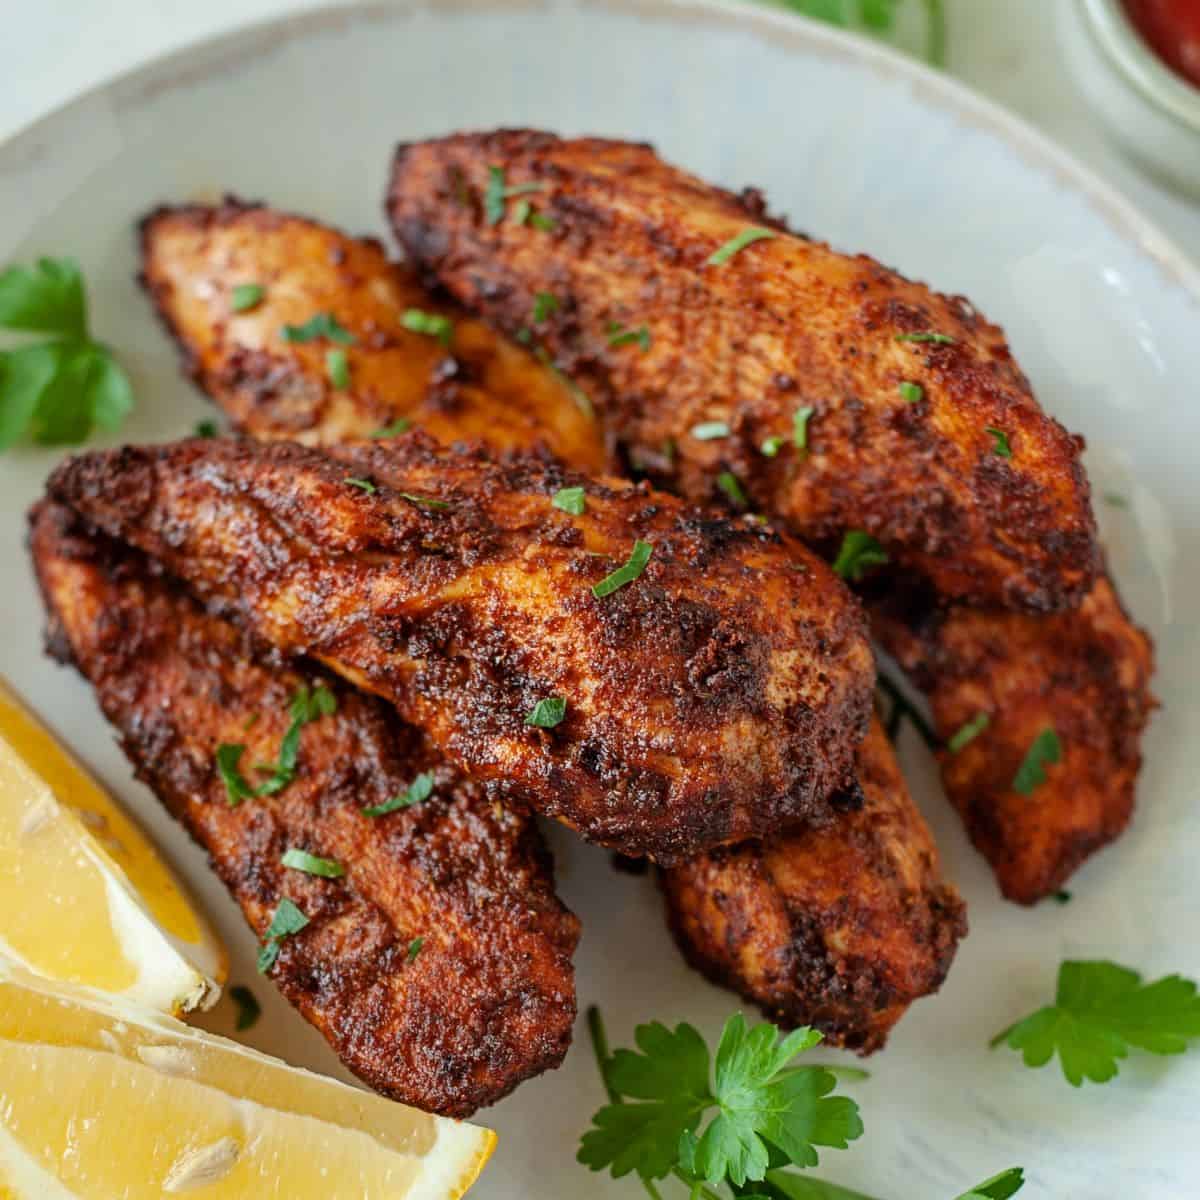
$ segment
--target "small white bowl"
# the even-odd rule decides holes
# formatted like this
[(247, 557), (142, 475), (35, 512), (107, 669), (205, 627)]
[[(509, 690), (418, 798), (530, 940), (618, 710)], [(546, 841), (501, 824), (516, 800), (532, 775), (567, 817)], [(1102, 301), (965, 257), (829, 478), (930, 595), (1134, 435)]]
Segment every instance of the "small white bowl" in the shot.
[(1200, 198), (1200, 90), (1173, 72), (1150, 48), (1132, 22), (1120, 0), (1063, 0), (1055, 4), (1062, 49), (1080, 88), (1123, 149), (1157, 177), (1183, 191)]

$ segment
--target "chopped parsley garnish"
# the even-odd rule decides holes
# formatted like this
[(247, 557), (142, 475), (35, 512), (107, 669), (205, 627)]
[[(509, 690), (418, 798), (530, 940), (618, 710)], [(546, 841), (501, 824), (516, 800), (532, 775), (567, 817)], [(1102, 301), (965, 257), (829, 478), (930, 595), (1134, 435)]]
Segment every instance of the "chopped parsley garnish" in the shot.
[(255, 283), (246, 283), (233, 286), (231, 293), (231, 310), (239, 313), (251, 310), (259, 305), (265, 296), (265, 289), (262, 285)]
[(334, 860), (317, 856), (301, 849), (289, 848), (282, 857), (281, 861), (283, 866), (316, 876), (327, 878), (339, 878), (345, 875), (345, 868)]
[[(844, 1148), (864, 1131), (856, 1103), (844, 1096), (831, 1096), (838, 1082), (823, 1066), (789, 1066), (795, 1056), (821, 1042), (822, 1034), (805, 1026), (784, 1037), (775, 1026), (764, 1023), (748, 1029), (740, 1012), (727, 1020), (713, 1060), (701, 1034), (688, 1023), (672, 1029), (656, 1022), (635, 1029), (637, 1051), (619, 1050), (610, 1056), (599, 1013), (592, 1009), (587, 1018), (608, 1102), (592, 1117), (592, 1126), (582, 1137), (577, 1159), (595, 1172), (608, 1169), (616, 1179), (635, 1171), (646, 1183), (672, 1175), (692, 1189), (692, 1196), (708, 1195), (704, 1183), (716, 1187), (728, 1182), (739, 1197), (789, 1195), (782, 1184), (798, 1178), (779, 1169), (785, 1165), (807, 1167), (818, 1164), (818, 1146)], [(780, 1180), (771, 1188), (745, 1186), (765, 1180), (769, 1171)]]
[(95, 426), (116, 431), (134, 403), (130, 381), (107, 347), (92, 339), (88, 329), (86, 295), (78, 265), (71, 259), (40, 258), (33, 268), (14, 266), (0, 272), (0, 328), (51, 335), (49, 340), (24, 344), (0, 352), (0, 450), (6, 449), (24, 435), (43, 445), (79, 444), (86, 440)]
[(773, 435), (764, 439), (760, 445), (760, 452), (765, 456), (771, 458), (775, 457), (786, 443), (786, 439), (778, 435)]
[(246, 749), (245, 745), (222, 743), (217, 748), (215, 757), (218, 770), (225, 787), (229, 805), (233, 808), (243, 801), (256, 795), (255, 789), (240, 774), (239, 763)]
[(760, 227), (748, 227), (725, 243), (710, 255), (704, 265), (709, 266), (717, 266), (722, 265), (745, 248), (755, 242), (766, 239), (773, 239), (779, 236), (777, 232)]
[(608, 346), (614, 348), (629, 344), (637, 344), (643, 352), (647, 352), (651, 345), (651, 336), (648, 326), (644, 324), (635, 329), (625, 329), (618, 322), (610, 321), (607, 327), (607, 340)]
[(516, 341), (523, 345), (531, 345), (533, 338), (533, 332), (527, 327), (521, 326), (514, 335)]
[(309, 923), (309, 919), (291, 899), (284, 897), (279, 902), (266, 933), (258, 956), (257, 967), (259, 973), (266, 973), (276, 964), (282, 941), (304, 929)]
[(533, 211), (532, 205), (528, 199), (523, 198), (518, 200), (512, 211), (512, 223), (520, 227), (526, 223)]
[(193, 436), (204, 438), (212, 438), (218, 436), (218, 427), (216, 422), (210, 419), (199, 420), (194, 427)]
[(342, 481), (347, 484), (357, 488), (369, 495), (373, 495), (377, 493), (378, 489), (376, 485), (369, 479), (358, 477), (347, 477)]
[(1064, 1076), (1073, 1086), (1080, 1087), (1085, 1078), (1102, 1084), (1118, 1074), (1118, 1060), (1126, 1057), (1131, 1047), (1162, 1055), (1183, 1053), (1192, 1039), (1200, 1038), (1200, 1000), (1195, 983), (1176, 974), (1146, 985), (1136, 971), (1107, 961), (1067, 961), (1060, 964), (1055, 1001), (999, 1033), (989, 1044), (994, 1048), (1002, 1043), (1022, 1053), (1026, 1066), (1042, 1067), (1057, 1053)]
[(1072, 900), (1072, 893), (1067, 890), (1060, 890), (1052, 894), (1052, 898), (1057, 904), (1064, 905), (1068, 903)]
[(415, 308), (410, 308), (405, 310), (401, 317), (401, 325), (408, 331), (436, 338), (447, 348), (451, 345), (453, 334), (453, 322), (447, 317), (441, 314), (431, 313)]
[(697, 424), (691, 428), (689, 432), (693, 438), (703, 441), (721, 439), (729, 436), (731, 431), (729, 425), (723, 421), (710, 421)]
[(332, 348), (326, 352), (326, 368), (328, 377), (333, 386), (339, 390), (347, 390), (350, 385), (350, 370), (346, 350), (339, 348)]
[(832, 568), (841, 578), (854, 582), (861, 581), (867, 569), (871, 567), (885, 564), (889, 561), (888, 556), (881, 545), (864, 530), (850, 530), (845, 534)]
[(1104, 501), (1110, 506), (1123, 509), (1128, 508), (1129, 503), (1126, 497), (1118, 493), (1112, 492), (1104, 492), (1103, 497)]
[(921, 331), (919, 332), (903, 333), (895, 335), (894, 341), (905, 343), (951, 345), (956, 341), (953, 337), (935, 331)]
[(504, 218), (507, 199), (541, 191), (545, 188), (545, 183), (535, 182), (506, 186), (504, 167), (488, 166), (488, 180), (484, 197), (484, 209), (488, 224), (493, 225), (499, 224)]
[(370, 434), (369, 438), (376, 439), (389, 438), (405, 433), (411, 426), (411, 421), (405, 417), (400, 417)]
[(534, 303), (532, 311), (532, 321), (536, 324), (544, 322), (552, 313), (559, 310), (559, 303), (557, 297), (547, 292), (536, 292), (534, 299)]
[(330, 312), (322, 312), (315, 315), (301, 326), (285, 325), (282, 331), (282, 338), (289, 343), (305, 343), (324, 338), (345, 345), (355, 344), (356, 340), (353, 334), (343, 327)]
[(793, 444), (799, 451), (808, 451), (808, 423), (815, 410), (811, 407), (801, 407), (794, 412), (793, 425)]
[(257, 1021), (261, 1014), (261, 1008), (251, 989), (242, 985), (235, 985), (229, 989), (230, 997), (238, 1009), (235, 1024), (236, 1031), (244, 1031), (252, 1027)]
[(365, 816), (377, 817), (418, 804), (428, 799), (432, 793), (434, 785), (434, 778), (431, 772), (422, 772), (416, 776), (407, 788), (402, 792), (379, 805), (362, 809)]
[(402, 498), (420, 507), (432, 510), (446, 510), (451, 507), (449, 502), (433, 497), (429, 497), (405, 492), (397, 493)]
[(420, 953), (424, 944), (424, 936), (418, 936), (410, 941), (406, 954), (406, 958), (409, 963), (414, 961)]
[(595, 410), (590, 397), (579, 385), (557, 366), (546, 349), (539, 345), (534, 352), (536, 359), (547, 367), (550, 371), (569, 392), (577, 406), (590, 420), (595, 418)]
[(993, 453), (1000, 457), (1008, 459), (1012, 459), (1012, 452), (1007, 433), (995, 427), (988, 426), (984, 429), (993, 439)]
[(1045, 766), (1060, 762), (1062, 755), (1062, 744), (1057, 732), (1048, 726), (1035, 737), (1014, 777), (1012, 785), (1013, 790), (1028, 797), (1040, 786), (1046, 782)]
[(604, 598), (637, 579), (643, 572), (652, 555), (652, 545), (639, 539), (635, 542), (629, 558), (626, 563), (592, 586), (591, 593), (597, 599)]
[(557, 508), (573, 515), (582, 515), (586, 508), (586, 496), (584, 487), (569, 487), (558, 490), (552, 498), (552, 505)]
[(743, 487), (735, 474), (727, 469), (719, 473), (716, 481), (718, 487), (727, 498), (735, 505), (740, 508), (747, 508), (749, 502)]
[(564, 698), (554, 696), (539, 699), (534, 707), (526, 717), (524, 725), (540, 728), (553, 728), (560, 724), (565, 717), (567, 706), (567, 702)]
[(1024, 1175), (1024, 1168), (1015, 1167), (1007, 1169), (975, 1186), (955, 1199), (958, 1200), (1007, 1200), (1021, 1190), (1025, 1182)]
[(990, 714), (985, 711), (981, 711), (961, 726), (946, 743), (946, 749), (953, 754), (959, 753), (990, 725)]
[(899, 393), (902, 399), (907, 403), (911, 404), (919, 402), (924, 397), (924, 389), (919, 385), (909, 381), (904, 381), (899, 384)]
[(534, 211), (529, 217), (529, 223), (532, 227), (541, 231), (552, 231), (556, 226), (556, 221), (551, 217)]

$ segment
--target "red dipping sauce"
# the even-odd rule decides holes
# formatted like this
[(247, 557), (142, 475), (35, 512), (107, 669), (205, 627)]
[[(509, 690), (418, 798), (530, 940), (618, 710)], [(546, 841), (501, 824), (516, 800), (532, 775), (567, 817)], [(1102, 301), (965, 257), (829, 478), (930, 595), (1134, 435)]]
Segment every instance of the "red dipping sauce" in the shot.
[(1200, 89), (1200, 0), (1121, 0), (1130, 18), (1144, 39), (1162, 60), (1179, 75)]

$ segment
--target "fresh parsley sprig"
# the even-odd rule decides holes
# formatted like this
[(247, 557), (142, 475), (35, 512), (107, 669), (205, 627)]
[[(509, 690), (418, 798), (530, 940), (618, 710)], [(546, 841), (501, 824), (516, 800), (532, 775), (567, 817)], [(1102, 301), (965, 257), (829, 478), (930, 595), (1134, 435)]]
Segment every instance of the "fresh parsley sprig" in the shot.
[(1147, 984), (1136, 971), (1107, 961), (1065, 961), (1060, 965), (1055, 1001), (1003, 1030), (991, 1042), (992, 1049), (1002, 1044), (1020, 1052), (1027, 1067), (1042, 1067), (1057, 1053), (1064, 1076), (1072, 1086), (1080, 1087), (1086, 1078), (1101, 1084), (1118, 1075), (1118, 1060), (1126, 1057), (1132, 1046), (1160, 1056), (1183, 1053), (1193, 1039), (1200, 1038), (1200, 1000), (1195, 982), (1174, 974)]
[(609, 1056), (599, 1013), (591, 1009), (587, 1018), (609, 1102), (594, 1115), (592, 1127), (582, 1137), (577, 1160), (596, 1171), (608, 1169), (615, 1178), (635, 1172), (647, 1183), (675, 1175), (697, 1195), (712, 1196), (708, 1188), (728, 1184), (736, 1195), (762, 1194), (756, 1184), (782, 1165), (812, 1166), (818, 1162), (817, 1146), (844, 1148), (863, 1131), (856, 1104), (847, 1097), (831, 1096), (837, 1079), (821, 1066), (790, 1066), (793, 1057), (822, 1040), (819, 1032), (806, 1027), (785, 1036), (767, 1022), (749, 1029), (740, 1013), (727, 1021), (713, 1060), (700, 1033), (685, 1022), (672, 1030), (655, 1021), (634, 1031), (638, 1051), (620, 1050)]
[(0, 452), (26, 435), (42, 445), (74, 445), (84, 442), (96, 426), (114, 432), (134, 405), (131, 383), (108, 347), (93, 339), (89, 331), (86, 295), (80, 269), (73, 259), (42, 258), (33, 267), (11, 266), (0, 273), (0, 329), (51, 335), (49, 340), (33, 342), (0, 351)]

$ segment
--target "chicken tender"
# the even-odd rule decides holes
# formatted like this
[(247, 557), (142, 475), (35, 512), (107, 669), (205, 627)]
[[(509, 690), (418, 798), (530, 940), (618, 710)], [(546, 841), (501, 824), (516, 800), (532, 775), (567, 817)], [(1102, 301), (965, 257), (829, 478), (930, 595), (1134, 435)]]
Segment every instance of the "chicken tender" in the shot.
[[(509, 129), (399, 146), (386, 203), (393, 229), (412, 258), (462, 303), (513, 335), (533, 326), (537, 344), (593, 398), (620, 444), (664, 486), (697, 501), (727, 495), (783, 521), (812, 544), (834, 549), (844, 532), (859, 529), (879, 540), (894, 560), (924, 575), (942, 596), (1035, 611), (1056, 611), (1080, 603), (1096, 575), (1100, 557), (1079, 440), (1042, 412), (1000, 332), (962, 299), (942, 296), (862, 256), (849, 256), (793, 234), (766, 215), (758, 192), (733, 195), (664, 164), (648, 146)], [(517, 212), (513, 189), (534, 205), (537, 219)]]
[[(874, 664), (860, 607), (829, 570), (800, 544), (754, 521), (715, 516), (640, 485), (586, 478), (529, 460), (497, 466), (483, 452), (450, 454), (415, 432), (382, 444), (350, 444), (319, 451), (290, 444), (205, 439), (77, 456), (53, 472), (48, 492), (117, 539), (138, 547), (285, 656), (308, 655), (385, 699), (496, 799), (560, 818), (591, 840), (626, 853), (672, 862), (710, 847), (829, 818), (855, 799), (854, 756), (870, 717)], [(563, 512), (561, 492), (582, 488), (583, 513)]]
[(867, 1053), (882, 1047), (888, 1033), (913, 1001), (935, 992), (943, 981), (966, 929), (965, 908), (956, 890), (942, 880), (938, 855), (929, 830), (907, 790), (888, 739), (876, 720), (859, 751), (858, 766), (865, 805), (828, 830), (790, 834), (773, 840), (713, 851), (660, 873), (670, 925), (687, 960), (715, 983), (732, 988), (787, 1028), (811, 1024), (822, 1030), (829, 1043)]
[[(142, 283), (181, 350), (188, 371), (241, 431), (256, 437), (314, 443), (367, 437), (409, 426), (422, 428), (444, 443), (482, 438), (497, 449), (546, 450), (593, 473), (604, 469), (608, 457), (592, 411), (584, 411), (566, 383), (477, 320), (423, 290), (407, 269), (389, 261), (378, 241), (352, 238), (312, 221), (230, 199), (220, 206), (193, 205), (155, 210), (141, 223)], [(334, 337), (306, 336), (311, 321), (335, 320)]]
[[(312, 669), (261, 666), (244, 634), (204, 610), (136, 553), (86, 529), (71, 510), (45, 503), (34, 514), (30, 546), (47, 609), (50, 649), (60, 659), (74, 663), (91, 684), (137, 773), (199, 842), (260, 940), (266, 936), (276, 906), (287, 896), (309, 918), (307, 927), (282, 941), (270, 975), (288, 1000), (321, 1031), (347, 1067), (381, 1093), (428, 1110), (460, 1117), (501, 1098), (521, 1081), (560, 1064), (570, 1040), (576, 1005), (571, 961), (579, 924), (554, 895), (551, 862), (532, 821), (494, 806), (479, 787), (468, 783), (383, 704)], [(237, 769), (259, 783), (251, 764), (275, 760), (290, 721), (289, 706), (302, 685), (328, 688), (337, 707), (303, 726), (294, 776), (283, 789), (233, 802), (216, 761), (219, 745), (244, 746)], [(280, 859), (291, 848), (335, 861), (345, 875), (328, 879), (285, 867)], [(362, 811), (405, 793), (425, 772), (433, 786), (427, 800), (375, 817)]]

